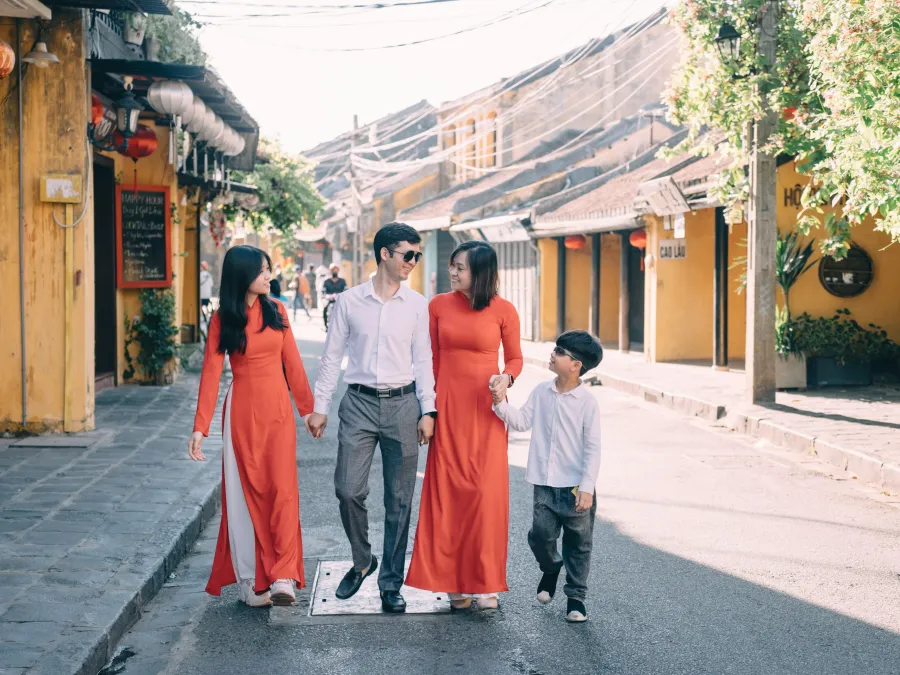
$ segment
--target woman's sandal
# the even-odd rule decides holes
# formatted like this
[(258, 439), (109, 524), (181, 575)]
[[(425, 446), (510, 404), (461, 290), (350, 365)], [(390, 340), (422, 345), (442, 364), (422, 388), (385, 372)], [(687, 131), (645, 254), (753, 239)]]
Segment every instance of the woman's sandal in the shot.
[(450, 594), (450, 600), (451, 612), (455, 612), (464, 611), (470, 609), (472, 605), (472, 597), (467, 597), (459, 596), (455, 594)]
[(499, 598), (496, 596), (490, 596), (492, 597), (481, 598), (477, 598), (476, 605), (479, 610), (484, 611), (497, 610), (499, 607)]

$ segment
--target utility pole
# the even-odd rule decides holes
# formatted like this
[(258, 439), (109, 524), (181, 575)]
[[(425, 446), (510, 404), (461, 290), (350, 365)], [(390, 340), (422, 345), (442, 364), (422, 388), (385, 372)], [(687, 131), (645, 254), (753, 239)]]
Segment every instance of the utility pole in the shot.
[[(777, 233), (776, 212), (776, 161), (774, 156), (761, 151), (776, 128), (777, 118), (768, 100), (767, 92), (761, 88), (759, 94), (764, 114), (753, 126), (753, 142), (750, 161), (750, 187), (748, 215), (748, 261), (746, 357), (746, 377), (748, 397), (753, 404), (775, 401), (775, 339), (776, 293), (775, 265)], [(776, 61), (777, 0), (770, 0), (763, 8), (758, 34), (759, 50), (765, 71), (770, 73)]]
[(353, 229), (351, 285), (356, 286), (362, 283), (363, 259), (362, 245), (363, 241), (362, 226), (362, 208), (359, 196), (356, 171), (353, 161), (353, 154), (356, 144), (358, 129), (358, 116), (354, 113), (353, 120), (353, 131), (350, 141), (350, 166), (351, 218), (355, 225)]

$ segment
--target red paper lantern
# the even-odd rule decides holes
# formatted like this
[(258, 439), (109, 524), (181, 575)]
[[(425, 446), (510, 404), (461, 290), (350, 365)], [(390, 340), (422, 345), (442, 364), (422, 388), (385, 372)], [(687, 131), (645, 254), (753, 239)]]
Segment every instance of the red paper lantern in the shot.
[(565, 238), (564, 243), (565, 248), (572, 250), (580, 250), (585, 246), (586, 242), (586, 236), (578, 234), (580, 235), (572, 235)]
[(10, 75), (14, 68), (16, 61), (15, 53), (12, 47), (6, 42), (0, 39), (0, 79), (3, 79)]
[(796, 107), (785, 107), (782, 112), (783, 119), (788, 120), (793, 119), (796, 113), (797, 109)]
[[(642, 229), (631, 231), (629, 238), (629, 242), (632, 246), (641, 250), (645, 249), (647, 245), (647, 238), (646, 231)], [(642, 255), (639, 269), (644, 270), (644, 259)]]
[[(138, 125), (135, 135), (128, 139), (127, 144), (123, 149), (117, 150), (121, 154), (132, 159), (134, 163), (134, 186), (135, 194), (137, 191), (137, 170), (136, 166), (138, 159), (144, 158), (150, 156), (157, 148), (158, 142), (156, 134), (150, 127), (143, 125)], [(124, 145), (125, 140), (118, 130), (113, 135), (113, 141), (118, 145)]]

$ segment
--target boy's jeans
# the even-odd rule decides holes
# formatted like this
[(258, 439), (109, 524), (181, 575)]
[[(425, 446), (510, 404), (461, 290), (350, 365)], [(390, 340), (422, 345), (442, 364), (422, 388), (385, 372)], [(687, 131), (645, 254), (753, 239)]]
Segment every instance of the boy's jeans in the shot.
[[(566, 575), (565, 594), (570, 598), (584, 601), (586, 595), (592, 544), (592, 538), (596, 509), (596, 493), (590, 510), (581, 512), (575, 510), (576, 498), (571, 488), (557, 488), (546, 486), (534, 485), (533, 525), (528, 535), (528, 541), (543, 573), (558, 573), (565, 565)], [(563, 532), (562, 553), (560, 557), (557, 544), (561, 528)]]

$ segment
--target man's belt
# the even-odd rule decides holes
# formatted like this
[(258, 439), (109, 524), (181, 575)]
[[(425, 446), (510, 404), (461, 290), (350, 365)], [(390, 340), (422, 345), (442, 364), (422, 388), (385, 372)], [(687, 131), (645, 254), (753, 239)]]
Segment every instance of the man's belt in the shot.
[(360, 384), (348, 384), (349, 389), (358, 393), (378, 398), (392, 398), (407, 395), (416, 391), (415, 381), (405, 386), (397, 388), (375, 388)]

